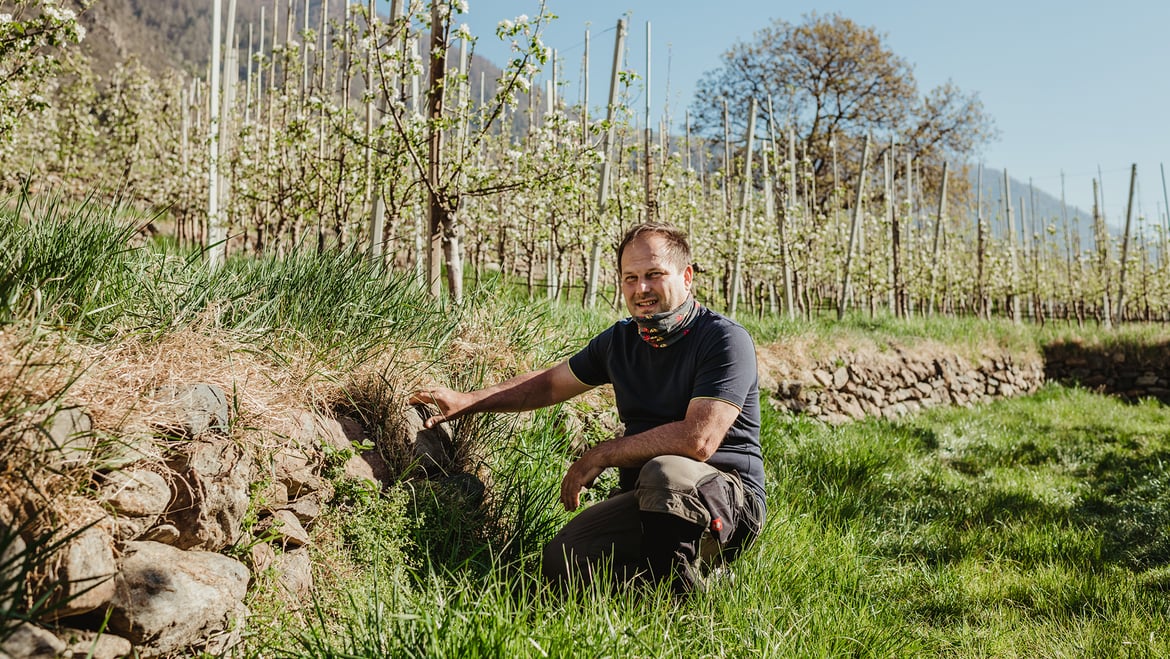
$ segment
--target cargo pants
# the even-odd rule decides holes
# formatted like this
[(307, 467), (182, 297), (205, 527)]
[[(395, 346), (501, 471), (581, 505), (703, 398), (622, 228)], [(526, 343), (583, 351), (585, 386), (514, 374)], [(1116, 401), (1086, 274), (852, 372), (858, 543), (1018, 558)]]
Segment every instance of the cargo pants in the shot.
[(641, 468), (635, 488), (588, 507), (571, 520), (544, 548), (542, 568), (545, 578), (554, 583), (577, 582), (587, 584), (598, 578), (613, 578), (619, 581), (641, 578), (667, 582), (676, 594), (705, 589), (704, 575), (713, 567), (731, 560), (754, 540), (763, 525), (763, 506), (734, 472), (723, 472), (707, 464), (681, 456), (667, 455), (652, 459)]

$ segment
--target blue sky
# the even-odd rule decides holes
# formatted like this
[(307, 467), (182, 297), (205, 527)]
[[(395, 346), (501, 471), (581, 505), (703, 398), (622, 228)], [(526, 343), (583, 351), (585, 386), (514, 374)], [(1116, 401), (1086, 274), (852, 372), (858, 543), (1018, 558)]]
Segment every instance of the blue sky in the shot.
[[(809, 12), (839, 13), (883, 33), (888, 47), (912, 64), (920, 90), (925, 91), (951, 79), (961, 90), (977, 93), (1001, 134), (983, 149), (982, 159), (989, 167), (1006, 168), (1012, 176), (1059, 196), (1063, 171), (1068, 202), (1089, 211), (1092, 203), (1092, 180), (1102, 169), (1105, 206), (1111, 224), (1123, 222), (1131, 162), (1138, 165), (1138, 198), (1134, 205), (1152, 219), (1164, 211), (1160, 165), (1170, 160), (1170, 15), (1170, 3), (1134, 0), (1113, 0), (1107, 3), (985, 0), (971, 3), (909, 1), (839, 0), (834, 2), (755, 0), (548, 0), (548, 9), (559, 17), (547, 29), (544, 41), (562, 57), (567, 99), (576, 101), (586, 27), (591, 31), (591, 106), (604, 103), (617, 19), (629, 18), (629, 62), (641, 75), (646, 65), (646, 21), (651, 22), (653, 117), (660, 117), (666, 101), (678, 126), (701, 74), (719, 66), (721, 54), (738, 40), (750, 40), (753, 32), (777, 17), (797, 23)], [(538, 12), (537, 0), (468, 0), (469, 12), (459, 17), (479, 39), (476, 55), (502, 62), (508, 50), (493, 34), (499, 20)], [(639, 114), (644, 100), (635, 99)]]

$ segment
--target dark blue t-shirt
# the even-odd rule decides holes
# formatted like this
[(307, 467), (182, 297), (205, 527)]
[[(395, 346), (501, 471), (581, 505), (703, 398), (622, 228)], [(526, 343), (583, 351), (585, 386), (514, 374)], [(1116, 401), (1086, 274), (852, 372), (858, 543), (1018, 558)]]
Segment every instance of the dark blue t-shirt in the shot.
[[(631, 318), (620, 321), (597, 336), (583, 349), (569, 359), (569, 367), (577, 379), (590, 386), (613, 384), (619, 415), (630, 435), (685, 418), (690, 400), (698, 398), (711, 398), (728, 402), (741, 410), (718, 450), (709, 459), (707, 463), (723, 471), (735, 470), (762, 503), (764, 476), (760, 439), (760, 413), (756, 358), (754, 344), (749, 334), (741, 325), (702, 306), (689, 333), (667, 348), (652, 347), (639, 337), (637, 324)], [(621, 483), (623, 490), (632, 488), (639, 469), (622, 468)]]

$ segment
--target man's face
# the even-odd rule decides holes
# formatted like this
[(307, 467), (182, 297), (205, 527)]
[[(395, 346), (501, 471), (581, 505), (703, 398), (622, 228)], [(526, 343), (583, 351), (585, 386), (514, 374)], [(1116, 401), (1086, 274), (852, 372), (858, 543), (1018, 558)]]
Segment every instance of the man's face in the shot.
[(646, 233), (636, 238), (627, 245), (622, 253), (621, 274), (623, 295), (631, 316), (647, 316), (672, 310), (684, 302), (689, 297), (693, 276), (693, 267), (689, 264), (681, 268), (669, 260), (664, 236), (654, 233)]

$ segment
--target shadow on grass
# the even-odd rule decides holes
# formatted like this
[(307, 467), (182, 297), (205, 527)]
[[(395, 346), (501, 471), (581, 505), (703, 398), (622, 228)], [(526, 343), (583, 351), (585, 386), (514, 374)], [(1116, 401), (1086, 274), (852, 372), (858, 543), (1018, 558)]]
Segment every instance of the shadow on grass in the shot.
[[(829, 432), (827, 437), (803, 443), (784, 458), (786, 476), (796, 481), (787, 487), (794, 494), (803, 491), (801, 507), (830, 526), (862, 532), (879, 556), (934, 565), (951, 564), (978, 556), (999, 556), (1030, 565), (1069, 563), (1088, 568), (1116, 565), (1139, 571), (1170, 566), (1170, 436), (1151, 436), (1149, 426), (1116, 429), (1105, 416), (1081, 419), (1053, 418), (1043, 394), (1037, 403), (1008, 401), (985, 426), (970, 429), (961, 411), (901, 422), (871, 421)], [(1082, 391), (1050, 395), (1074, 397), (1060, 404), (1084, 405), (1089, 394)], [(1108, 399), (1102, 405), (1121, 405)]]

